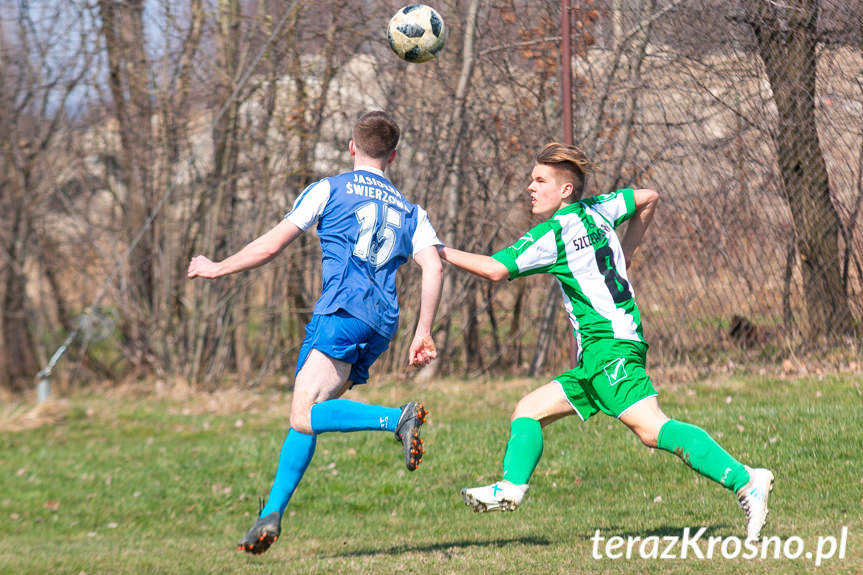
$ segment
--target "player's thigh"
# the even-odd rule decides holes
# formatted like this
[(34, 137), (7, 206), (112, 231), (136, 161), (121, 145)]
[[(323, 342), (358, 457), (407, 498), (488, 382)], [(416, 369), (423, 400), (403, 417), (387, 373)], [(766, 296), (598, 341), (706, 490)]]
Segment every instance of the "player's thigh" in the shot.
[(312, 349), (299, 372), (295, 380), (291, 408), (291, 423), (293, 428), (303, 431), (297, 427), (308, 427), (311, 409), (314, 404), (341, 396), (349, 386), (348, 377), (351, 370), (351, 364), (330, 357), (316, 349)]
[(660, 429), (669, 419), (661, 410), (656, 395), (642, 399), (619, 415), (619, 419), (637, 435), (645, 445), (656, 448)]
[(575, 412), (560, 384), (556, 381), (552, 381), (529, 393), (520, 399), (512, 415), (512, 420), (522, 417), (526, 417), (538, 420), (543, 426), (563, 417), (574, 414)]

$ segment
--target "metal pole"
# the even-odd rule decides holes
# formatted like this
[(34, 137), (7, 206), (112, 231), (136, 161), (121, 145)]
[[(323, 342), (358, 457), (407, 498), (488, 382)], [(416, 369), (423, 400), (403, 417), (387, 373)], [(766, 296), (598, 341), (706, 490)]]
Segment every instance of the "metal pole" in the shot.
[(573, 145), (572, 96), (572, 90), (571, 15), (570, 0), (561, 0), (561, 90), (563, 137), (564, 144)]
[(37, 375), (37, 400), (39, 404), (43, 403), (50, 398), (51, 392), (50, 376), (53, 368), (60, 359), (65, 353), (68, 347), (76, 336), (79, 328), (75, 328), (67, 337), (61, 346), (55, 352), (45, 367)]
[[(570, 4), (572, 0), (561, 0), (561, 90), (563, 141), (568, 145), (573, 145), (572, 88), (572, 57), (571, 48), (572, 44), (571, 29), (572, 10)], [(571, 336), (569, 348), (570, 365), (577, 367), (578, 348), (575, 338)]]

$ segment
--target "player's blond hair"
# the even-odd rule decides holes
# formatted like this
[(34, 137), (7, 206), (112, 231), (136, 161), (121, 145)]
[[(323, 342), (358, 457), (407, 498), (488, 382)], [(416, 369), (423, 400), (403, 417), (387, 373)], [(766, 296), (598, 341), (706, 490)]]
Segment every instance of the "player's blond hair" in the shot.
[(400, 130), (395, 120), (384, 111), (373, 111), (365, 114), (359, 119), (353, 130), (353, 139), (356, 146), (366, 155), (375, 159), (384, 159), (396, 148), (400, 138)]
[(592, 165), (582, 150), (576, 146), (554, 142), (546, 145), (536, 156), (536, 163), (551, 166), (557, 169), (563, 174), (568, 177), (568, 181), (573, 184), (573, 199), (580, 199), (585, 188), (586, 175), (592, 171)]

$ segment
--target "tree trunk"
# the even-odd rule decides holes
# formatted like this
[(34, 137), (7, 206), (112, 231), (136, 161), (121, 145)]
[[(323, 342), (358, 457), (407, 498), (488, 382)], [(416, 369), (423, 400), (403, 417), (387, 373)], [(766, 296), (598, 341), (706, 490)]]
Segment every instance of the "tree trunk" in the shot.
[(817, 22), (819, 11), (817, 0), (799, 0), (793, 7), (760, 0), (750, 0), (750, 24), (755, 32), (760, 56), (764, 63), (778, 111), (778, 126), (774, 132), (779, 168), (795, 231), (811, 338), (850, 334), (854, 328), (846, 292), (843, 286), (839, 253), (840, 219), (831, 198), (829, 180), (820, 145), (815, 115)]
[(556, 335), (556, 315), (561, 304), (561, 294), (560, 287), (557, 281), (552, 281), (548, 290), (543, 308), (543, 317), (539, 331), (535, 353), (529, 369), (529, 376), (534, 377), (545, 367), (549, 353), (554, 344)]
[[(459, 225), (462, 201), (461, 194), (462, 168), (462, 148), (468, 148), (462, 141), (464, 135), (467, 100), (476, 59), (475, 33), (480, 0), (471, 0), (468, 10), (468, 16), (465, 22), (465, 27), (461, 69), (450, 123), (452, 152), (450, 159), (444, 193), (446, 200), (446, 220), (441, 239), (449, 245), (460, 246)], [(443, 340), (438, 342), (440, 358), (445, 358), (450, 353), (450, 318), (460, 300), (454, 297), (454, 274), (446, 273), (444, 279), (439, 317), (445, 318)], [(423, 378), (432, 377), (443, 361), (434, 361), (423, 370)], [(467, 307), (466, 312), (471, 313)]]
[(467, 291), (468, 295), (465, 307), (465, 322), (464, 335), (465, 365), (467, 369), (471, 371), (481, 369), (484, 362), (481, 344), (479, 334), (479, 322), (477, 300), (477, 281), (473, 280), (469, 284)]
[[(160, 256), (155, 263), (155, 275), (154, 283), (157, 287), (154, 303), (153, 321), (156, 333), (163, 335), (151, 341), (161, 362), (168, 372), (177, 372), (189, 357), (180, 331), (172, 328), (173, 322), (183, 316), (183, 296), (186, 285), (185, 266), (189, 260), (188, 253), (194, 226), (182, 225), (175, 215), (165, 212), (159, 222), (165, 222), (157, 231), (158, 244), (163, 247)], [(181, 150), (184, 142), (190, 140), (188, 107), (194, 57), (199, 50), (205, 15), (202, 0), (190, 0), (188, 30), (182, 45), (178, 64), (169, 83), (158, 93), (161, 121), (157, 147), (160, 156), (156, 162), (161, 167), (157, 187), (160, 198), (173, 191), (172, 198), (176, 199), (182, 192), (173, 188), (179, 187), (176, 177), (181, 164)], [(169, 53), (169, 39), (166, 34), (165, 54)]]
[[(147, 222), (153, 204), (152, 167), (152, 110), (149, 87), (149, 63), (146, 55), (143, 20), (143, 0), (131, 0), (121, 3), (110, 0), (99, 0), (99, 7), (108, 58), (109, 82), (122, 150), (121, 155), (122, 178), (125, 188), (122, 227), (129, 245)], [(126, 262), (122, 311), (124, 318), (122, 328), (129, 352), (129, 358), (135, 368), (140, 370), (151, 357), (149, 326), (156, 295), (154, 281), (155, 237), (152, 225), (143, 234)]]
[(22, 228), (27, 226), (23, 213), (23, 208), (19, 208), (14, 219), (14, 226), (11, 231), (12, 243), (4, 273), (2, 312), (2, 335), (4, 368), (0, 377), (7, 382), (13, 391), (23, 391), (32, 381), (39, 368), (35, 353), (34, 340), (30, 325), (28, 311), (29, 307), (26, 303), (26, 277), (23, 271), (24, 263), (24, 254), (20, 243), (29, 234)]
[(629, 66), (627, 83), (630, 87), (625, 96), (623, 116), (618, 131), (620, 138), (615, 140), (615, 164), (610, 173), (617, 175), (613, 188), (617, 188), (630, 183), (628, 177), (623, 174), (623, 169), (628, 157), (630, 144), (632, 139), (635, 113), (638, 108), (638, 96), (642, 82), (641, 73), (652, 26), (651, 16), (655, 10), (656, 0), (647, 0), (642, 7), (641, 22), (646, 22), (632, 40), (631, 55), (628, 61)]
[[(24, 271), (27, 248), (30, 242), (30, 224), (25, 209), (29, 175), (26, 165), (26, 150), (21, 148), (22, 138), (17, 129), (18, 118), (13, 115), (15, 108), (15, 95), (10, 88), (15, 82), (8, 81), (0, 89), (0, 102), (2, 106), (0, 113), (0, 127), (5, 135), (0, 145), (3, 173), (0, 177), (0, 208), (7, 212), (3, 222), (5, 233), (0, 234), (2, 257), (0, 261), (0, 280), (2, 284), (2, 306), (0, 310), (0, 340), (2, 344), (0, 351), (0, 385), (19, 392), (30, 381), (38, 370), (34, 349), (34, 340), (26, 313), (25, 304), (27, 281)], [(5, 36), (0, 30), (0, 79), (7, 80), (6, 43)]]
[[(218, 10), (218, 34), (220, 81), (216, 89), (219, 102), (228, 102), (226, 109), (213, 126), (213, 164), (207, 179), (207, 190), (202, 200), (205, 206), (204, 224), (201, 250), (220, 258), (234, 251), (231, 237), (233, 226), (238, 153), (237, 134), (241, 97), (232, 97), (239, 74), (240, 51), (239, 47), (241, 14), (239, 0), (220, 0)], [(231, 354), (218, 349), (233, 324), (233, 306), (218, 305), (228, 299), (234, 282), (230, 281), (205, 283), (200, 288), (195, 320), (196, 329), (190, 378), (197, 383), (205, 380), (222, 371), (222, 367), (230, 360)], [(244, 238), (236, 238), (235, 242), (242, 243)]]
[[(34, 277), (43, 265), (33, 266), (33, 260), (52, 252), (49, 241), (40, 233), (51, 195), (57, 193), (57, 187), (51, 179), (64, 168), (53, 153), (54, 140), (65, 126), (67, 101), (89, 68), (93, 57), (79, 50), (62, 51), (52, 49), (42, 41), (66, 33), (66, 22), (61, 15), (62, 6), (32, 6), (25, 2), (17, 4), (17, 16), (8, 18), (0, 28), (0, 131), (3, 135), (0, 145), (0, 387), (22, 392), (31, 386), (45, 354), (40, 347), (46, 330), (30, 299)], [(48, 284), (57, 294), (56, 260), (43, 266)], [(62, 327), (66, 327), (66, 308), (58, 293), (56, 311)], [(34, 32), (34, 18), (48, 24), (43, 37)]]

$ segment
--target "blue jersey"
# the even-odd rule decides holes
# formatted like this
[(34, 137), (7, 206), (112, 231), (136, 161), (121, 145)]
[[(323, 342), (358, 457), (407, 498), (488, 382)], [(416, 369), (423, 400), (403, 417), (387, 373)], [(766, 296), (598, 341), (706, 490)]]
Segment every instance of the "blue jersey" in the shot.
[(399, 310), (396, 288), (396, 271), (408, 259), (424, 248), (441, 244), (423, 209), (407, 201), (379, 169), (362, 167), (354, 171), (323, 179), (308, 186), (297, 198), (292, 209), (285, 217), (304, 231), (316, 223), (322, 251), (322, 292), (314, 310), (314, 314), (331, 314), (341, 309), (368, 324), (383, 336), (392, 339), (397, 331)]

